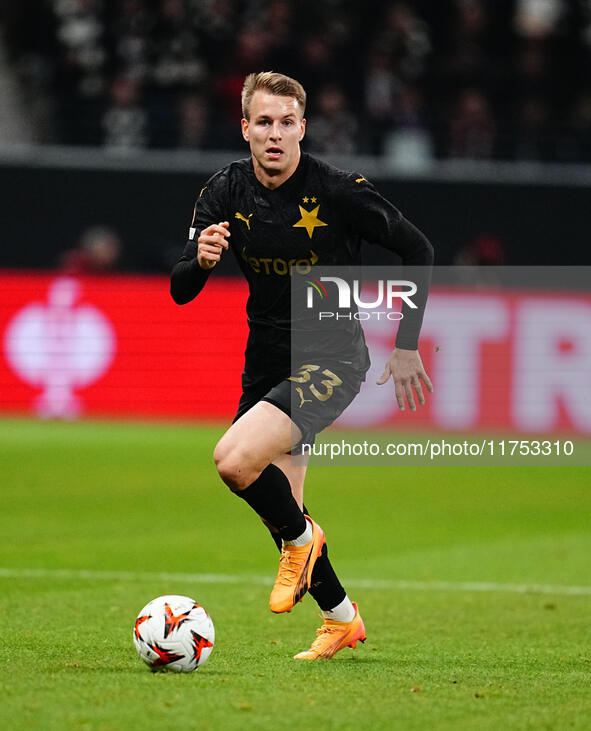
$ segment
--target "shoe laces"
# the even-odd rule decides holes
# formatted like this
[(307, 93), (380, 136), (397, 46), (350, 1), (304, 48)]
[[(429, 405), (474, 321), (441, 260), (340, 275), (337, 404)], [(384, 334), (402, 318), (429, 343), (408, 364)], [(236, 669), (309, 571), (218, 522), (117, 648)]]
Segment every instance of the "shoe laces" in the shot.
[(287, 547), (283, 547), (280, 559), (280, 567), (278, 579), (283, 585), (290, 586), (293, 582), (293, 578), (298, 574), (300, 566), (305, 562), (306, 555), (300, 555)]
[(324, 644), (324, 639), (328, 636), (340, 633), (344, 630), (342, 628), (334, 625), (323, 624), (320, 628), (316, 629), (316, 633), (317, 637), (312, 644), (311, 649), (316, 649)]

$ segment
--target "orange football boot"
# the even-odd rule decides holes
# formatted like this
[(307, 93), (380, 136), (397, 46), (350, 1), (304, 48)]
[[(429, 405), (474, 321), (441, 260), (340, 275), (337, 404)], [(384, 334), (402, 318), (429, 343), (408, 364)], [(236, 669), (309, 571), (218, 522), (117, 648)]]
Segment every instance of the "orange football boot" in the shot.
[(366, 638), (365, 627), (356, 604), (352, 603), (355, 610), (355, 616), (352, 621), (347, 622), (325, 619), (321, 628), (317, 630), (317, 636), (309, 649), (294, 656), (294, 659), (306, 660), (329, 659), (340, 650), (347, 646), (355, 648), (357, 641), (364, 642)]
[(316, 560), (320, 556), (325, 540), (323, 529), (309, 517), (305, 516), (312, 526), (313, 534), (312, 540), (303, 546), (283, 545), (278, 574), (270, 596), (269, 606), (272, 612), (279, 613), (290, 611), (303, 598), (309, 587), (312, 573)]

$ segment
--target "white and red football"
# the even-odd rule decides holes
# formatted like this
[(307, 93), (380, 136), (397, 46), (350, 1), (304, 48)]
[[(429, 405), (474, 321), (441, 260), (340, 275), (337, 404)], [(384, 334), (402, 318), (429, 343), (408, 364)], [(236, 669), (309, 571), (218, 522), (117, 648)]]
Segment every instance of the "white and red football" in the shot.
[(136, 649), (141, 659), (154, 670), (169, 670), (177, 672), (192, 672), (205, 663), (212, 651), (215, 639), (215, 632), (213, 622), (205, 609), (190, 597), (179, 595), (163, 595), (149, 602), (140, 612), (135, 623), (133, 638)]

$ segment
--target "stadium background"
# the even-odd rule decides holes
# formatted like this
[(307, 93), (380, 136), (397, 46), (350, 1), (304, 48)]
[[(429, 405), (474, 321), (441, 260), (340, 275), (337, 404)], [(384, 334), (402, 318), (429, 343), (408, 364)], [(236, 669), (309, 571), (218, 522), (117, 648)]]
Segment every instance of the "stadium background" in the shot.
[[(310, 125), (304, 148), (372, 180), (434, 242), (438, 266), (462, 268), (462, 284), (436, 286), (430, 304), (463, 319), (467, 340), (427, 319), (420, 351), (438, 389), (425, 410), (403, 417), (383, 397), (372, 418), (357, 410), (347, 428), (376, 427), (403, 439), (405, 433), (566, 437), (588, 442), (591, 431), (588, 206), (591, 183), (591, 11), (587, 0), (453, 0), (405, 2), (242, 0), (5, 0), (0, 7), (0, 457), (3, 469), (2, 626), (10, 640), (0, 653), (12, 671), (5, 676), (7, 725), (31, 728), (129, 728), (193, 726), (197, 707), (205, 728), (236, 728), (253, 708), (261, 728), (277, 727), (260, 702), (274, 687), (278, 705), (297, 722), (302, 697), (311, 698), (303, 713), (310, 727), (437, 728), (587, 728), (589, 610), (589, 468), (440, 468), (315, 468), (308, 477), (315, 510), (327, 518), (334, 552), (373, 626), (375, 644), (361, 660), (300, 676), (284, 664), (313, 626), (299, 609), (287, 629), (261, 617), (272, 556), (261, 546), (260, 529), (219, 489), (210, 453), (237, 401), (246, 325), (243, 318), (244, 286), (227, 256), (197, 302), (179, 309), (168, 297), (168, 271), (183, 247), (195, 198), (209, 174), (246, 151), (239, 135), (239, 91), (245, 73), (267, 67), (293, 74), (308, 87)], [(128, 633), (135, 613), (152, 595), (196, 591), (215, 618), (221, 642), (196, 686), (156, 685), (137, 668)], [(328, 676), (351, 702), (336, 721), (323, 710), (331, 707)], [(523, 271), (520, 286), (501, 290), (494, 267)], [(530, 287), (534, 265), (557, 275), (551, 287)], [(366, 246), (365, 263), (378, 266), (396, 262), (376, 247)], [(567, 290), (560, 266), (583, 273), (578, 285)], [(294, 699), (275, 684), (279, 674), (301, 693)], [(362, 524), (373, 528), (352, 545), (350, 533)], [(522, 383), (529, 364), (535, 382)], [(41, 680), (32, 692), (32, 672)]]

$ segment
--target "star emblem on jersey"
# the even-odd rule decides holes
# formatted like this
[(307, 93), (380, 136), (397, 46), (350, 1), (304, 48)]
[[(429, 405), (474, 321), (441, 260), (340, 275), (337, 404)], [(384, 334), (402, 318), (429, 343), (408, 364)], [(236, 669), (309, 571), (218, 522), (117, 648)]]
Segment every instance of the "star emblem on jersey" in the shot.
[(309, 211), (299, 205), (299, 209), (301, 217), (292, 227), (300, 227), (305, 228), (308, 234), (309, 238), (312, 238), (315, 228), (325, 226), (329, 225), (318, 218), (318, 214), (320, 206), (319, 205), (315, 208)]

